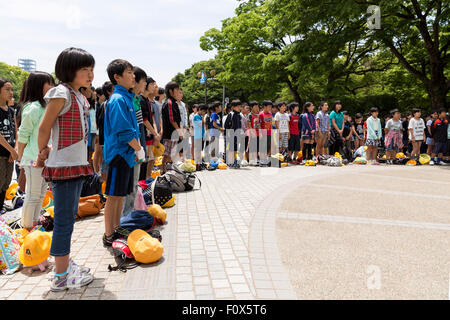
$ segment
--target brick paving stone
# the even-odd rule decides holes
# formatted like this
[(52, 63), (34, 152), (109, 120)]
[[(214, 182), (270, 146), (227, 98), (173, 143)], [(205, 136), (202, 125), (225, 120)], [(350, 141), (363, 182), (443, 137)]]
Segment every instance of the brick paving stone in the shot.
[(12, 290), (14, 290), (19, 288), (23, 283), (23, 281), (9, 281), (3, 286), (2, 290), (14, 289)]
[(100, 296), (100, 295), (104, 289), (103, 286), (99, 287), (91, 287), (89, 285), (83, 294), (83, 296)]
[(210, 278), (208, 277), (202, 276), (204, 277), (194, 277), (193, 280), (195, 286), (200, 285), (206, 285), (210, 283)]
[(176, 299), (179, 300), (194, 300), (195, 298), (195, 293), (192, 291), (188, 291), (186, 292), (177, 292), (176, 295)]
[(212, 289), (208, 284), (207, 286), (203, 285), (196, 285), (198, 286), (194, 286), (194, 290), (197, 295), (213, 294), (212, 293)]
[(56, 292), (49, 291), (49, 292), (45, 297), (46, 300), (59, 300), (63, 299), (66, 294), (66, 291)]
[(236, 293), (250, 293), (250, 291), (248, 285), (244, 284), (231, 284), (233, 292)]
[(246, 280), (244, 276), (239, 276), (231, 275), (228, 277), (230, 282), (233, 284), (241, 284), (246, 282)]
[(8, 289), (10, 290), (3, 289), (1, 290), (0, 291), (0, 298), (6, 298), (12, 294), (14, 293), (14, 289)]
[(216, 299), (233, 299), (234, 297), (234, 295), (231, 289), (232, 288), (223, 288), (219, 289), (216, 289), (214, 290), (214, 294)]
[(225, 279), (221, 280), (212, 280), (212, 287), (215, 289), (224, 288), (228, 288), (230, 287), (230, 283)]

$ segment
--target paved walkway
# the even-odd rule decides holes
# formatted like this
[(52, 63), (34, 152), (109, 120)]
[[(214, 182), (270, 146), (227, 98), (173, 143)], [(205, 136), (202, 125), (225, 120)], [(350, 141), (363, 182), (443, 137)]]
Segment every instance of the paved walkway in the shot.
[[(107, 265), (115, 263), (110, 252), (102, 246), (101, 238), (104, 228), (102, 215), (77, 222), (73, 238), (72, 253), (76, 262), (91, 267), (97, 280), (86, 288), (58, 293), (48, 292), (50, 283), (41, 272), (32, 272), (27, 268), (10, 276), (0, 276), (0, 299), (297, 299), (310, 298), (302, 288), (304, 284), (294, 274), (299, 271), (286, 256), (301, 257), (299, 240), (304, 230), (302, 224), (290, 229), (294, 224), (326, 219), (323, 215), (334, 214), (317, 212), (298, 201), (318, 180), (322, 179), (320, 190), (324, 195), (335, 191), (331, 187), (334, 178), (351, 182), (355, 172), (370, 180), (370, 175), (391, 174), (389, 168), (349, 166), (341, 168), (317, 167), (301, 167), (297, 166), (280, 169), (270, 168), (244, 168), (240, 170), (232, 170), (197, 173), (202, 182), (202, 189), (176, 195), (176, 205), (168, 210), (167, 223), (160, 228), (163, 238), (164, 252), (163, 259), (156, 264), (138, 267), (125, 273), (107, 271)], [(430, 179), (442, 182), (441, 187), (448, 189), (447, 180), (441, 178), (440, 172), (450, 173), (441, 168), (408, 168), (402, 176), (406, 186), (412, 183), (420, 183), (413, 170), (430, 172)], [(448, 236), (448, 231), (445, 219), (435, 219), (427, 227), (438, 228)], [(438, 193), (439, 198), (422, 198), (431, 202), (448, 201), (446, 194)], [(321, 213), (322, 216), (307, 217), (308, 213)], [(290, 239), (299, 246), (286, 245)], [(405, 224), (411, 219), (402, 219)], [(301, 213), (294, 217), (289, 214)], [(377, 221), (367, 220), (366, 224)], [(319, 206), (327, 202), (320, 201)]]

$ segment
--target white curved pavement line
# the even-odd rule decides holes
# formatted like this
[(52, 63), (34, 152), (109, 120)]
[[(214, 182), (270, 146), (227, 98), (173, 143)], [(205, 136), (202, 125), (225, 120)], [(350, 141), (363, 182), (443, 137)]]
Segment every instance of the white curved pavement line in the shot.
[(250, 263), (252, 271), (252, 276), (256, 292), (255, 298), (260, 299), (301, 299), (296, 294), (291, 285), (287, 272), (282, 264), (277, 244), (276, 229), (276, 219), (279, 218), (278, 214), (278, 210), (282, 203), (289, 193), (282, 194), (283, 191), (292, 191), (292, 186), (298, 186), (305, 185), (321, 176), (332, 177), (352, 172), (354, 168), (340, 168), (318, 167), (314, 168), (302, 167), (292, 168), (287, 177), (281, 177), (272, 189), (280, 191), (269, 197), (270, 203), (263, 203), (256, 209), (253, 221), (250, 227), (249, 246)]
[(156, 265), (142, 267), (128, 271), (118, 299), (296, 299), (278, 253), (275, 229), (276, 212), (288, 190), (289, 185), (299, 185), (324, 174), (331, 176), (350, 172), (351, 168), (305, 167), (290, 167), (282, 169), (264, 168), (243, 168), (239, 170), (229, 169), (225, 171), (205, 172), (197, 173), (202, 182), (202, 189), (189, 192), (176, 194), (176, 206), (167, 210), (168, 222), (161, 230), (164, 248), (164, 261)]

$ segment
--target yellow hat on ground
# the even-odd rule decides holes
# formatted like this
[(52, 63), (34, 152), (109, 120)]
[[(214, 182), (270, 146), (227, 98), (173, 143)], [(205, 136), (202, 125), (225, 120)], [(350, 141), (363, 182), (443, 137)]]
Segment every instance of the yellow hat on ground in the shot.
[(163, 155), (165, 150), (165, 146), (160, 143), (156, 145), (153, 145), (152, 148), (152, 152), (154, 157), (159, 157)]
[(316, 166), (316, 162), (311, 160), (309, 160), (305, 162), (305, 166)]
[(421, 154), (419, 158), (419, 160), (420, 164), (424, 165), (429, 164), (429, 163), (431, 159), (430, 155), (426, 154)]
[(17, 192), (18, 185), (19, 184), (15, 183), (9, 186), (6, 192), (5, 199), (8, 200), (12, 200), (16, 194)]
[(218, 169), (223, 170), (227, 169), (227, 165), (224, 163), (219, 163), (218, 168)]
[(288, 165), (288, 163), (284, 162), (282, 164), (281, 162), (281, 167), (287, 167)]
[(401, 152), (400, 152), (396, 154), (396, 158), (400, 159), (405, 158), (405, 154)]
[(418, 163), (414, 160), (410, 160), (405, 164), (408, 166), (416, 166), (417, 164)]
[(19, 254), (19, 259), (21, 263), (25, 266), (33, 266), (38, 265), (48, 259), (50, 254), (50, 250), (52, 239), (50, 233), (36, 230), (27, 235), (24, 239), (23, 244), (20, 249)]
[(136, 261), (145, 264), (157, 262), (162, 256), (163, 252), (163, 247), (159, 240), (152, 237), (146, 232), (139, 229), (135, 229), (128, 237), (128, 245)]
[(156, 219), (160, 220), (163, 224), (165, 222), (167, 215), (166, 211), (162, 209), (162, 208), (160, 205), (156, 204), (152, 204), (147, 210), (149, 213), (151, 215)]
[(171, 196), (173, 197), (163, 205), (162, 204), (162, 208), (166, 208), (173, 207), (175, 204), (175, 196)]

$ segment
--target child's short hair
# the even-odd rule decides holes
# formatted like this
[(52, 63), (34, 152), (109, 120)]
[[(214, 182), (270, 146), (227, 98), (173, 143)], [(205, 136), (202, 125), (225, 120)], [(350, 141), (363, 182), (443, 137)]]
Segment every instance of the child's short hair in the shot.
[(262, 104), (263, 107), (269, 106), (273, 106), (273, 104), (271, 100), (264, 100)]
[(207, 111), (208, 109), (208, 107), (204, 104), (199, 104), (197, 109), (201, 111)]
[(321, 101), (319, 105), (319, 108), (322, 109), (322, 107), (326, 104), (328, 104), (328, 102), (326, 101)]
[(103, 94), (104, 94), (106, 99), (109, 99), (110, 94), (113, 92), (113, 86), (112, 82), (108, 81), (104, 83), (102, 87)]
[(234, 107), (242, 105), (242, 102), (238, 99), (234, 100), (231, 102), (231, 107)]
[(249, 103), (249, 107), (252, 108), (255, 106), (258, 106), (259, 105), (257, 101), (252, 101)]
[(417, 113), (421, 112), (422, 111), (418, 108), (413, 108), (411, 112), (412, 116), (413, 116)]
[(355, 116), (355, 119), (359, 119), (363, 118), (362, 114), (361, 113), (357, 113)]
[(129, 62), (125, 60), (121, 59), (117, 59), (115, 60), (114, 60), (108, 65), (107, 70), (108, 76), (113, 85), (117, 85), (117, 81), (114, 79), (114, 75), (117, 75), (122, 76), (125, 70), (129, 69), (133, 70), (133, 65)]
[(373, 106), (370, 110), (370, 114), (377, 112), (378, 112), (378, 108), (374, 107)]
[(345, 115), (349, 115), (348, 111), (343, 111), (342, 113)]
[(442, 107), (443, 108), (439, 108), (438, 113), (439, 114), (443, 113), (443, 112), (447, 113), (447, 112), (446, 108)]
[(93, 56), (88, 52), (84, 50), (79, 48), (75, 48), (71, 47), (61, 52), (57, 59), (55, 67), (55, 75), (61, 82), (66, 83), (72, 82), (75, 79), (76, 73), (79, 70), (86, 67), (95, 67), (95, 60)]
[(397, 109), (394, 109), (390, 111), (390, 115), (393, 117), (395, 113), (398, 113), (396, 112), (400, 113), (401, 112)]
[(148, 88), (149, 84), (155, 83), (156, 81), (151, 77), (147, 77), (146, 82), (146, 89)]
[(279, 103), (278, 101), (277, 107), (280, 108), (282, 107), (280, 106), (286, 105), (286, 102), (284, 101), (280, 101)]
[(295, 108), (299, 106), (300, 105), (296, 102), (293, 102), (289, 103), (287, 107), (288, 107), (290, 112), (293, 112)]
[(142, 69), (136, 66), (133, 69), (133, 70), (135, 77), (136, 84), (137, 83), (142, 80), (140, 79), (145, 79), (147, 82), (147, 76), (146, 72)]
[(173, 81), (172, 81), (168, 83), (167, 82), (165, 89), (165, 93), (167, 98), (173, 98), (170, 93), (170, 89), (171, 90), (179, 89), (180, 87), (178, 83)]
[(165, 94), (165, 89), (160, 87), (159, 87), (158, 91), (158, 95)]
[(99, 96), (103, 95), (103, 92), (102, 87), (99, 87), (95, 89), (95, 91), (98, 97)]

